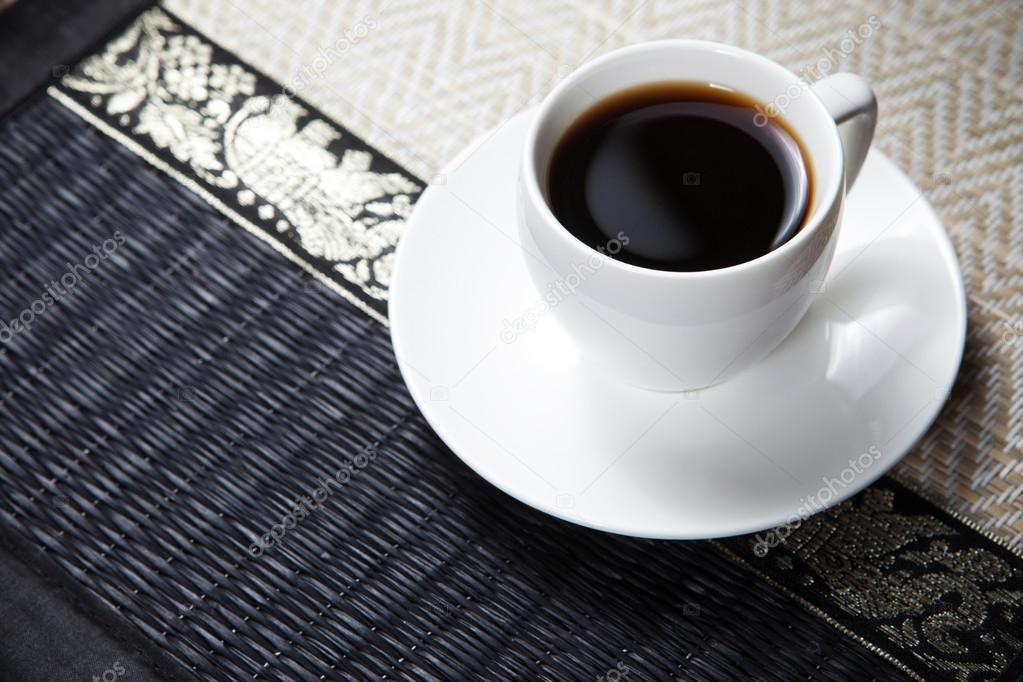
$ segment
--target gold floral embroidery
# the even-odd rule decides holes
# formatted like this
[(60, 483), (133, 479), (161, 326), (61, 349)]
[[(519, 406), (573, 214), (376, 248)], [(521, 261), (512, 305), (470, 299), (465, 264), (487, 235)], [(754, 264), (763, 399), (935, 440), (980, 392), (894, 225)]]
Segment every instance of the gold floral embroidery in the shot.
[(394, 250), (411, 208), (422, 187), (392, 163), (334, 125), (310, 113), (307, 108), (179, 24), (163, 10), (149, 10), (101, 52), (85, 60), (61, 81), (60, 90), (108, 124), (184, 167), (219, 198), (329, 276), (345, 283), (380, 314), (387, 296)]
[[(801, 587), (800, 594), (811, 596), (811, 604), (882, 650), (898, 652), (897, 660), (925, 678), (961, 681), (999, 679), (1011, 669), (1019, 671), (1021, 647), (1018, 619), (1023, 611), (1023, 576), (1018, 557), (992, 543), (965, 542), (964, 532), (951, 518), (947, 522), (930, 513), (912, 513), (897, 508), (897, 496), (925, 503), (885, 480), (853, 499), (793, 525), (780, 543), (764, 553), (759, 540), (745, 541), (744, 554), (757, 557), (752, 565), (778, 580)], [(759, 541), (762, 551), (753, 551)]]

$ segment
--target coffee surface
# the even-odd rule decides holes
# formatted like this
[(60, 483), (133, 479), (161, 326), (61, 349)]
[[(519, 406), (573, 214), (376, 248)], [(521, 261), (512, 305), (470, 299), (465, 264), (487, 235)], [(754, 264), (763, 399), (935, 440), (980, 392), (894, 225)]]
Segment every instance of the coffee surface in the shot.
[(627, 238), (616, 258), (638, 266), (669, 271), (699, 271), (726, 267), (752, 260), (782, 245), (799, 231), (809, 199), (809, 175), (798, 143), (783, 123), (758, 114), (755, 101), (741, 94), (704, 84), (662, 83), (627, 90), (593, 105), (566, 131), (556, 147), (548, 169), (547, 192), (552, 212), (575, 237), (599, 251), (622, 232)]

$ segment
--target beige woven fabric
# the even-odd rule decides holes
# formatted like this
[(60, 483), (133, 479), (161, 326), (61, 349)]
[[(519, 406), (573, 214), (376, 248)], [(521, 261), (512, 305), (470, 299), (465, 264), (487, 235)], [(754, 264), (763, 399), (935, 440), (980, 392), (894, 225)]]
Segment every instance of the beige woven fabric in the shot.
[(423, 178), (429, 178), (471, 140), (542, 97), (559, 79), (589, 58), (625, 45), (652, 39), (685, 37), (718, 40), (760, 52), (813, 79), (821, 60), (869, 78), (879, 95), (881, 111), (876, 144), (912, 177), (941, 216), (960, 257), (969, 300), (969, 328), (964, 365), (952, 396), (935, 425), (895, 471), (898, 477), (918, 483), (936, 499), (1019, 547), (1023, 541), (1023, 3), (1008, 1), (842, 2), (786, 0), (753, 2), (717, 0), (496, 1), (384, 0), (380, 1), (166, 0), (166, 7)]

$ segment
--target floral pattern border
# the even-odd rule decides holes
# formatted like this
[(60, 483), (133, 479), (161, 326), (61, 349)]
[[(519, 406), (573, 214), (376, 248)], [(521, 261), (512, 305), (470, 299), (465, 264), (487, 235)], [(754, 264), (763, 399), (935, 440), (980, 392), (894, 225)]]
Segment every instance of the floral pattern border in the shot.
[(260, 75), (158, 7), (143, 13), (126, 31), (65, 75), (55, 89), (113, 130), (123, 134), (171, 168), (188, 177), (249, 224), (342, 288), (366, 311), (384, 320), (394, 252), (410, 210), (422, 191), (422, 183), (348, 131), (326, 119), (266, 77)]
[[(1023, 679), (1023, 560), (1005, 546), (955, 518), (888, 476), (853, 498), (810, 517), (764, 533), (720, 542), (725, 551), (875, 652), (899, 666), (916, 680), (959, 682)], [(823, 653), (811, 643), (807, 645), (810, 654)]]

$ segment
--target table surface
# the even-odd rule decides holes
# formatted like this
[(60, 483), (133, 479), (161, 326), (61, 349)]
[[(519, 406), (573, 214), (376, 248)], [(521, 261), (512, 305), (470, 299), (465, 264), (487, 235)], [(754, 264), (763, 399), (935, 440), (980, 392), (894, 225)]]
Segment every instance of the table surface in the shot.
[[(5, 525), (44, 549), (57, 568), (187, 669), (215, 678), (519, 677), (571, 679), (628, 669), (634, 677), (828, 679), (954, 675), (985, 680), (980, 650), (1012, 629), (1023, 571), (1023, 296), (1023, 108), (1023, 6), (1012, 2), (758, 2), (625, 0), (608, 2), (302, 2), (169, 0), (139, 23), (109, 22), (115, 42), (87, 48), (101, 56), (63, 68), (59, 84), (24, 103), (0, 125), (0, 214), (11, 227), (0, 238), (3, 318), (11, 320), (67, 269), (120, 231), (125, 240), (89, 281), (6, 345), (0, 358), (0, 445)], [(944, 222), (960, 259), (968, 296), (969, 329), (961, 376), (936, 424), (888, 477), (841, 509), (820, 514), (761, 558), (745, 538), (716, 544), (633, 541), (566, 526), (520, 506), (483, 483), (448, 453), (418, 414), (397, 374), (385, 328), (389, 249), (419, 191), (467, 143), (536, 101), (580, 63), (626, 44), (675, 36), (723, 41), (763, 53), (809, 78), (823, 69), (859, 72), (875, 86), (881, 106), (876, 144), (914, 180)], [(379, 243), (336, 236), (354, 224), (370, 226), (364, 211), (326, 228), (322, 216), (347, 212), (357, 178), (373, 187)], [(943, 581), (963, 606), (952, 609), (975, 656), (955, 652), (930, 609), (949, 594), (926, 589)], [(307, 494), (345, 470), (345, 484), (278, 539), (266, 534)], [(288, 136), (261, 142), (294, 166), (256, 166), (260, 149), (244, 145), (243, 116)], [(347, 173), (343, 199), (307, 189), (312, 167)], [(1015, 675), (1020, 647), (1000, 641), (1007, 658), (987, 672)], [(902, 612), (882, 614), (890, 603), (909, 604)]]

